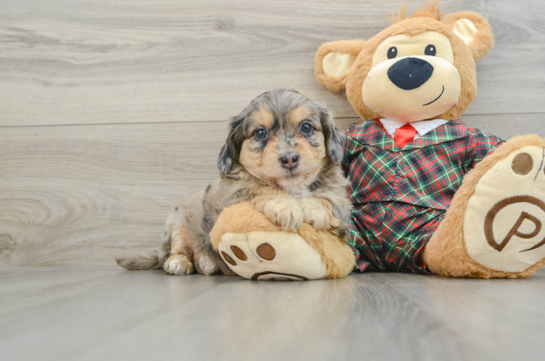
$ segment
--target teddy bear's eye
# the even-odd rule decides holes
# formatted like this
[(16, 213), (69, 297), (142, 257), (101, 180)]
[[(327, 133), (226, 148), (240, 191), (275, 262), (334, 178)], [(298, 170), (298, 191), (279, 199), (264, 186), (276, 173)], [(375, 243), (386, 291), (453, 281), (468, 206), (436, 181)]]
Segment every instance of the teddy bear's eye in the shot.
[(396, 47), (392, 47), (388, 49), (387, 55), (388, 59), (391, 59), (396, 57), (398, 52)]
[(431, 44), (427, 46), (425, 50), (425, 55), (434, 56), (436, 55), (436, 47), (433, 45)]

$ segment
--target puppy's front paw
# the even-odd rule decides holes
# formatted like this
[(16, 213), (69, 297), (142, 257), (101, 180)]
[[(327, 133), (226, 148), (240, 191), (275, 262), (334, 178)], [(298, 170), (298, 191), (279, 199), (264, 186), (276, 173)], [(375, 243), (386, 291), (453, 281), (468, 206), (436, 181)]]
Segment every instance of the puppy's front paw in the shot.
[(317, 198), (310, 197), (308, 198), (303, 198), (299, 199), (299, 203), (303, 211), (304, 217), (304, 222), (310, 224), (314, 228), (318, 230), (329, 230), (332, 226), (332, 222), (334, 222), (332, 214), (332, 207), (330, 203), (325, 200)]
[(175, 254), (168, 258), (164, 265), (164, 269), (168, 274), (175, 275), (185, 275), (193, 273), (193, 265), (185, 255), (181, 254)]
[(268, 196), (264, 197), (257, 197), (254, 201), (255, 207), (274, 223), (286, 230), (291, 229), (296, 232), (302, 225), (304, 218), (303, 212), (297, 201), (293, 197), (287, 196)]

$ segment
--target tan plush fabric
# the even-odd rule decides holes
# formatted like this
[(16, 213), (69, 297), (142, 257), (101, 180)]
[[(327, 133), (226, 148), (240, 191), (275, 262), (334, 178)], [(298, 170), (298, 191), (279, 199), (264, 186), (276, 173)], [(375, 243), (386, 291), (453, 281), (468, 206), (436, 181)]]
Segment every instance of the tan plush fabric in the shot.
[[(440, 21), (443, 14), (440, 12), (439, 5), (439, 0), (430, 1), (422, 5), (416, 10), (412, 13), (411, 18), (420, 17), (427, 17), (435, 19)], [(400, 6), (397, 14), (395, 14), (393, 6), (392, 7), (392, 15), (390, 18), (390, 22), (393, 24), (406, 19), (407, 17), (407, 11), (410, 1), (403, 0)]]
[(545, 175), (543, 167), (544, 148), (534, 146), (526, 146), (517, 151), (510, 154), (505, 158), (497, 163), (486, 173), (480, 179), (473, 195), (469, 200), (464, 218), (464, 237), (469, 256), (481, 264), (494, 270), (509, 272), (522, 272), (537, 263), (545, 257), (545, 247), (540, 247), (534, 250), (528, 250), (545, 239), (545, 201)]
[[(315, 71), (317, 79), (327, 88), (334, 91), (346, 91), (347, 98), (363, 120), (385, 117), (379, 112), (384, 112), (383, 107), (371, 110), (365, 101), (362, 92), (363, 84), (373, 66), (373, 59), (379, 46), (389, 38), (401, 35), (411, 37), (417, 36), (428, 32), (435, 32), (441, 34), (447, 38), (452, 46), (453, 64), (459, 73), (460, 83), (460, 93), (457, 102), (449, 108), (439, 114), (420, 119), (443, 119), (452, 120), (460, 117), (475, 97), (477, 90), (475, 62), (487, 54), (494, 44), (494, 40), (488, 22), (479, 14), (472, 12), (460, 12), (447, 15), (443, 21), (437, 21), (440, 17), (438, 10), (434, 7), (415, 15), (411, 18), (399, 21), (366, 41), (342, 41), (326, 43), (319, 48), (315, 60)], [(352, 54), (357, 56), (348, 74), (338, 77), (330, 77), (323, 71), (323, 58), (331, 52)], [(468, 45), (463, 39), (467, 40), (472, 36), (473, 40)], [(335, 70), (328, 68), (328, 73), (336, 74)], [(462, 35), (464, 39), (456, 34), (455, 30)], [(477, 32), (473, 33), (471, 23)], [(434, 17), (426, 17), (432, 13)]]
[[(243, 271), (245, 275), (251, 272), (258, 273), (267, 267), (271, 270), (291, 269), (291, 263), (299, 263), (298, 270), (301, 276), (310, 275), (317, 278), (343, 278), (351, 272), (355, 264), (355, 258), (350, 248), (344, 240), (326, 231), (317, 231), (306, 223), (296, 232), (284, 231), (278, 226), (274, 224), (262, 213), (256, 210), (251, 202), (242, 202), (225, 209), (221, 214), (210, 234), (212, 243), (216, 250), (222, 250), (222, 237), (227, 234), (226, 243), (247, 243), (246, 249), (252, 249), (254, 256), (248, 253), (249, 258), (256, 259), (257, 245), (263, 243), (270, 243), (274, 249), (278, 249), (278, 255), (273, 261), (256, 263), (252, 267), (245, 263), (239, 263), (245, 265)], [(320, 273), (321, 267), (316, 261), (316, 254), (320, 256), (320, 261), (325, 267), (326, 271), (324, 277), (316, 277), (314, 272)], [(285, 242), (293, 246), (293, 251), (289, 253), (289, 247), (281, 245)], [(226, 260), (230, 268), (238, 274), (239, 270), (235, 268)], [(233, 254), (228, 252), (229, 256), (233, 258)], [(301, 244), (303, 241), (306, 245)]]
[[(384, 61), (372, 68), (362, 86), (361, 95), (369, 109), (385, 118), (397, 120), (403, 122), (410, 122), (435, 118), (437, 114), (446, 112), (458, 101), (461, 93), (461, 81), (459, 73), (453, 65), (443, 58), (436, 57), (428, 60), (434, 68), (434, 73), (438, 75), (431, 78), (419, 88), (409, 92), (394, 85), (388, 78), (387, 71), (395, 59)], [(434, 102), (427, 107), (422, 105), (430, 102)], [(425, 58), (420, 56), (414, 56), (411, 58)], [(438, 100), (434, 101), (439, 96)]]
[[(465, 19), (469, 20), (476, 27), (477, 31), (472, 40), (467, 46), (468, 46), (476, 62), (486, 55), (493, 47), (495, 42), (490, 25), (483, 16), (477, 13), (469, 11), (459, 12), (450, 14), (445, 17), (442, 22), (449, 28), (456, 29), (456, 23), (460, 24), (460, 20)], [(466, 26), (469, 23), (465, 22)]]
[(473, 40), (477, 34), (478, 30), (477, 29), (471, 20), (467, 19), (460, 19), (455, 22), (454, 27), (454, 33), (462, 39), (465, 43), (469, 45)]
[[(545, 264), (545, 258), (520, 272), (514, 272), (494, 270), (480, 264), (469, 255), (465, 242), (464, 228), (467, 222), (478, 222), (465, 216), (468, 206), (474, 204), (470, 199), (475, 195), (479, 197), (478, 201), (490, 203), (499, 202), (510, 194), (508, 187), (498, 194), (488, 195), (481, 190), (476, 194), (479, 183), (482, 178), (487, 179), (486, 175), (492, 169), (498, 169), (507, 164), (522, 148), (529, 147), (545, 148), (545, 140), (535, 135), (515, 137), (502, 145), (484, 159), (471, 171), (465, 177), (462, 185), (455, 195), (443, 221), (425, 249), (423, 259), (433, 273), (447, 276), (487, 278), (522, 278), (530, 275)], [(473, 231), (471, 227), (467, 228), (467, 232), (483, 232), (484, 226), (482, 220)], [(515, 218), (519, 217), (518, 209), (513, 209)], [(478, 234), (467, 234), (469, 238), (478, 237)], [(521, 188), (516, 188), (510, 190), (516, 192)], [(507, 163), (502, 163), (504, 159), (508, 159)], [(511, 226), (514, 222), (512, 216), (511, 219)]]
[(393, 25), (369, 40), (353, 65), (347, 81), (346, 92), (348, 99), (361, 118), (365, 120), (383, 117), (383, 115), (372, 111), (364, 102), (362, 95), (363, 84), (371, 68), (375, 49), (385, 40), (390, 37), (402, 34), (412, 36), (431, 31), (445, 35), (449, 40), (452, 46), (454, 57), (453, 65), (458, 70), (461, 90), (457, 103), (446, 111), (425, 119), (440, 119), (453, 120), (458, 118), (467, 108), (474, 98), (477, 90), (476, 79), (476, 69), (472, 54), (466, 44), (459, 38), (445, 25), (433, 19), (427, 18), (416, 18), (402, 21)]
[(356, 58), (356, 56), (348, 53), (330, 52), (324, 57), (322, 62), (323, 70), (326, 75), (330, 77), (343, 77), (347, 75), (350, 69)]
[[(341, 91), (345, 89), (348, 74), (343, 74), (343, 72), (331, 69), (327, 72), (342, 74), (341, 76), (331, 76), (325, 73), (323, 63), (326, 56), (331, 53), (348, 54), (355, 59), (359, 54), (365, 43), (364, 41), (356, 40), (351, 41), (339, 41), (322, 44), (318, 50), (315, 59), (315, 75), (320, 82), (328, 89), (334, 91)], [(326, 68), (331, 66), (330, 63)]]
[(218, 246), (219, 253), (225, 258), (227, 264), (233, 272), (244, 278), (257, 280), (272, 279), (307, 280), (327, 278), (327, 268), (320, 254), (299, 235), (287, 232), (250, 232), (246, 233), (227, 233), (222, 236), (222, 240)]

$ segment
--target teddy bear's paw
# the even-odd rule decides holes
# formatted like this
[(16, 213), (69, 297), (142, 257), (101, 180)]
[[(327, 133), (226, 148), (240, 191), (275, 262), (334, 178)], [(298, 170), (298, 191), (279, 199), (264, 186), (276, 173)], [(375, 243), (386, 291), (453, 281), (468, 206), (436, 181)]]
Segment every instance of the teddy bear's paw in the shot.
[(464, 236), (466, 247), (470, 257), (482, 265), (496, 271), (511, 272), (523, 272), (545, 258), (545, 149), (537, 146), (527, 146), (514, 151), (505, 158), (494, 165), (479, 180), (474, 193), (469, 200), (464, 217)]
[(255, 280), (305, 280), (326, 278), (327, 274), (326, 266), (322, 259), (321, 255), (300, 236), (294, 233), (282, 232), (251, 232), (247, 233), (227, 233), (222, 236), (218, 247), (218, 251), (222, 258), (233, 272), (245, 278)]

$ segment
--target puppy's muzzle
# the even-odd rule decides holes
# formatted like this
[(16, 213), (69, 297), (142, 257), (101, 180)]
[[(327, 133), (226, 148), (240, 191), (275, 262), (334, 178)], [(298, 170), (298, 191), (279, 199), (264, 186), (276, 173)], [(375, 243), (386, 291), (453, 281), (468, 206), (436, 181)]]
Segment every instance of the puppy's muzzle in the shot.
[(288, 152), (280, 156), (279, 160), (283, 168), (290, 169), (294, 169), (298, 164), (299, 160), (299, 156), (297, 153), (293, 152)]

